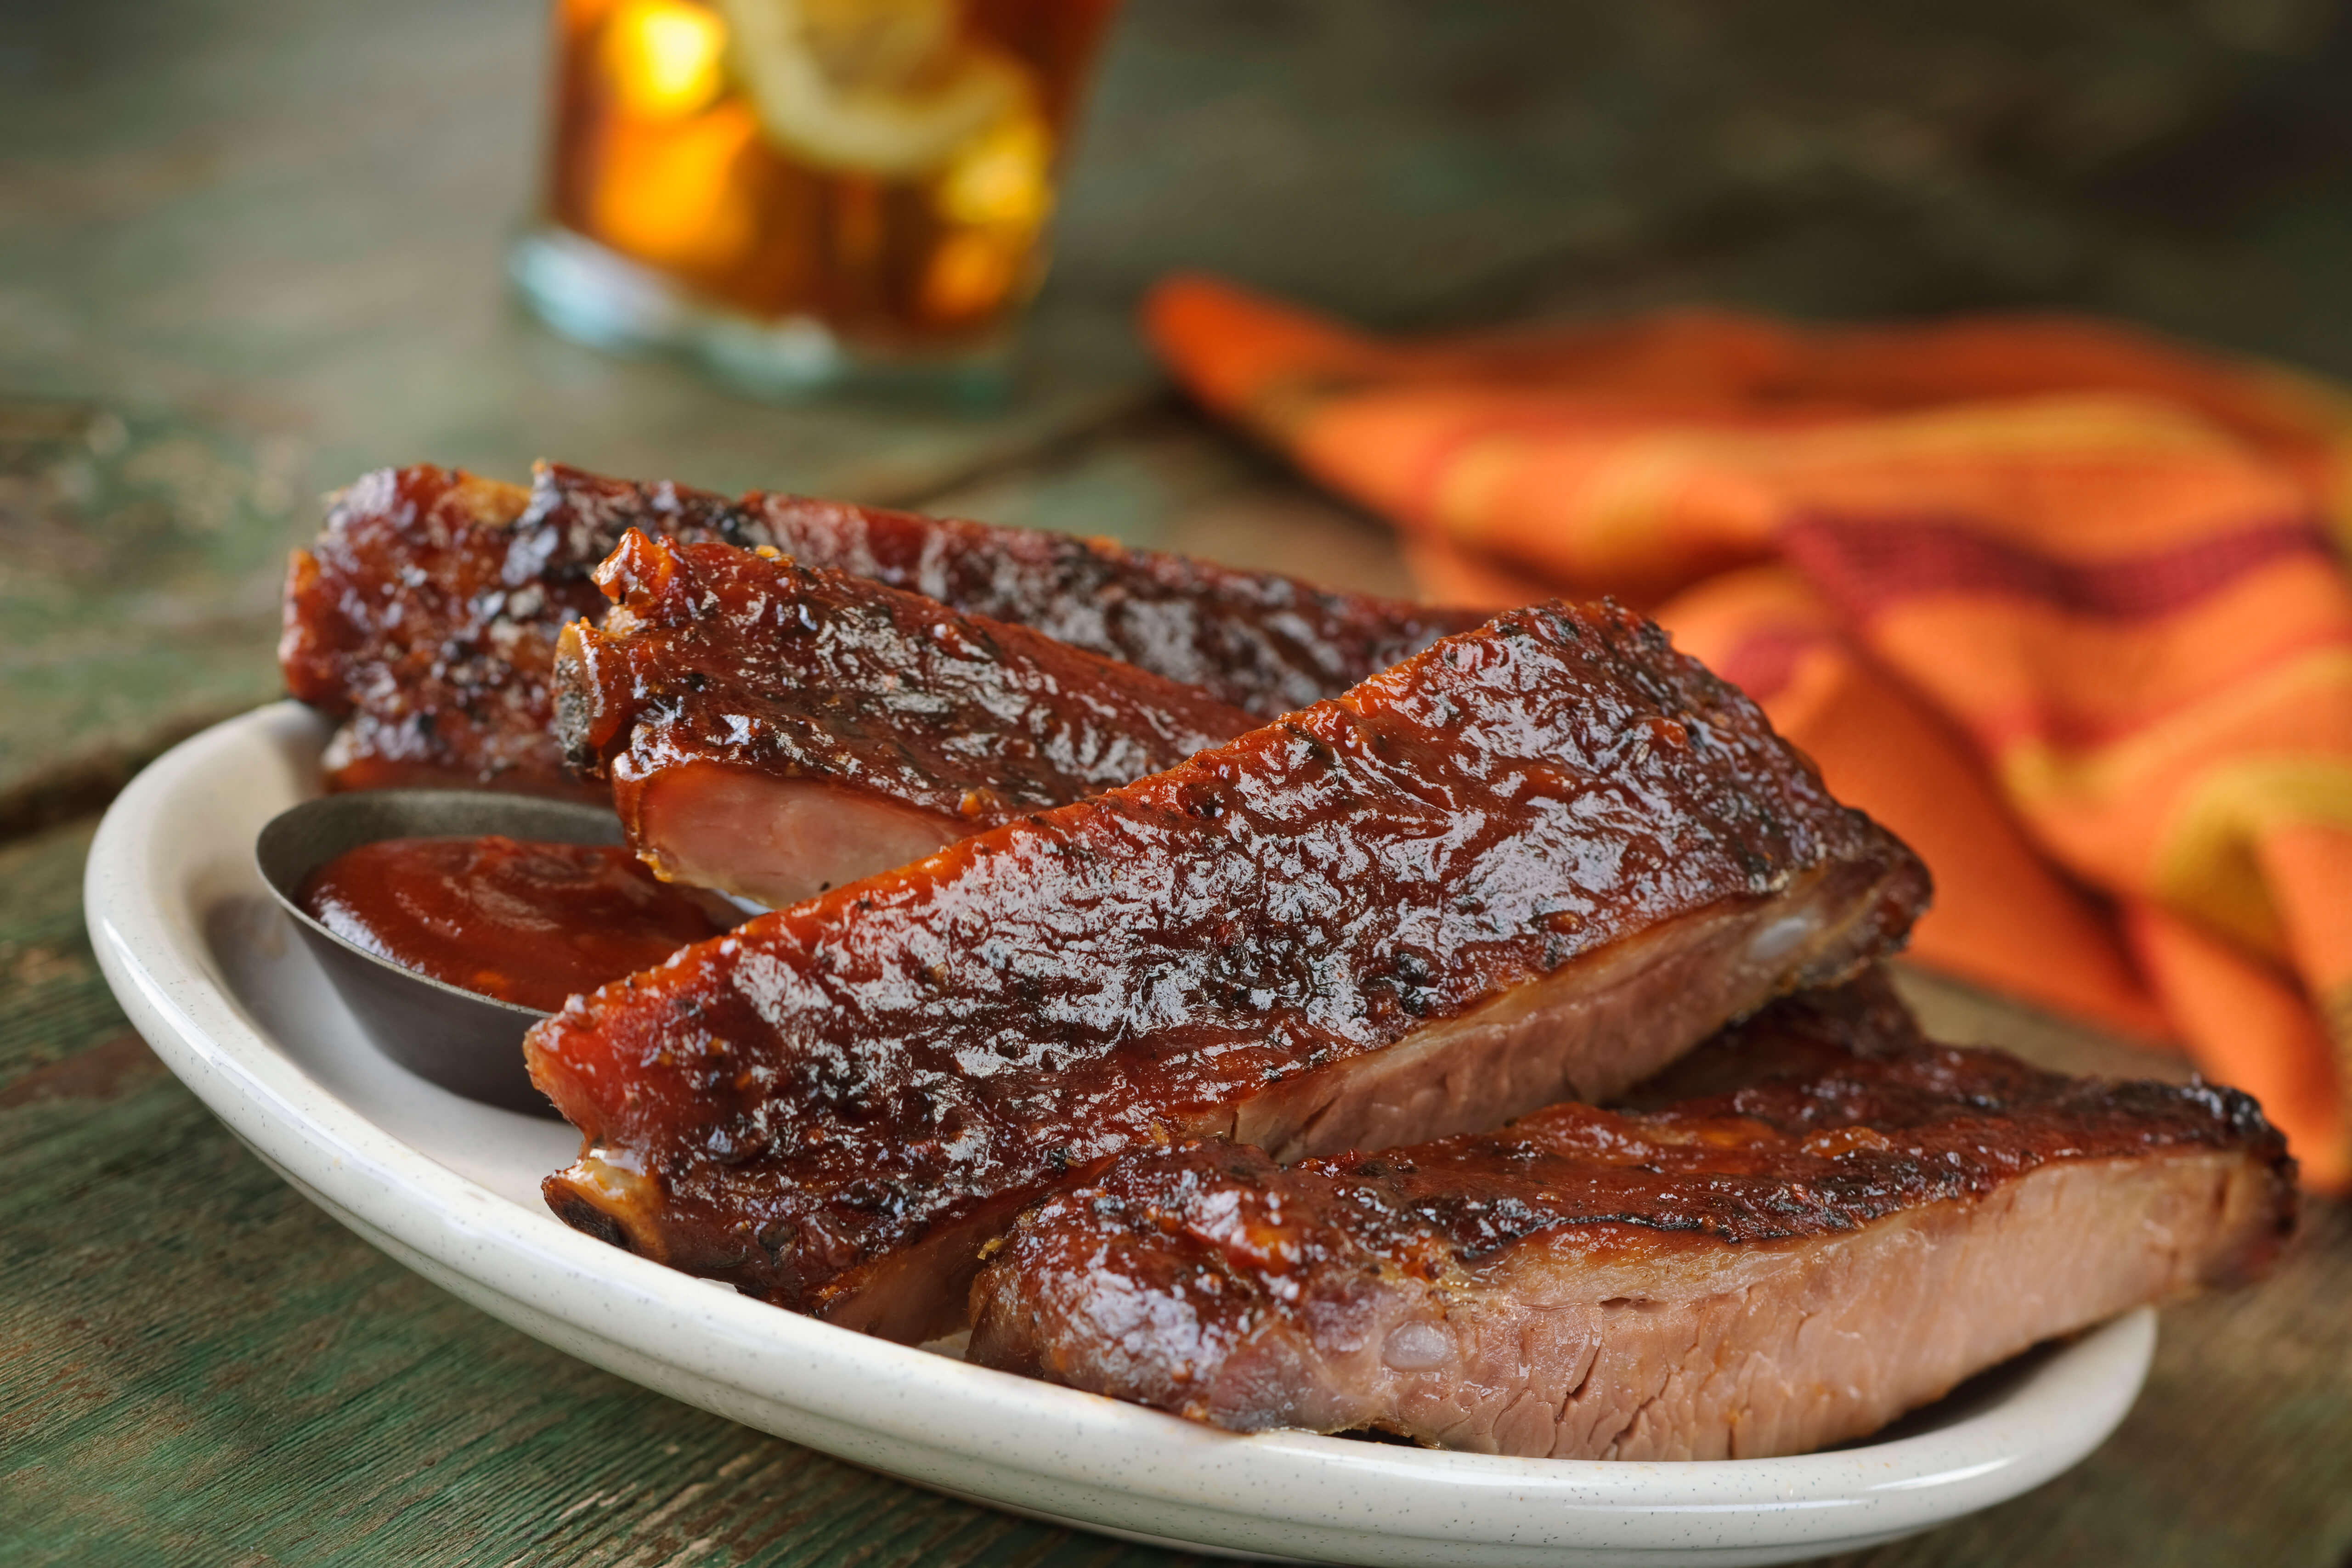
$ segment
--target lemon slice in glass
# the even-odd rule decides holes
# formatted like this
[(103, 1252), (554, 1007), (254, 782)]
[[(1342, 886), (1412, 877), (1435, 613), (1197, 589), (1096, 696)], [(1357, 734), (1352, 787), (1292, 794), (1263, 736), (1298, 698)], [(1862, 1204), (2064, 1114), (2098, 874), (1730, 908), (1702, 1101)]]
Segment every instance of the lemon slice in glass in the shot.
[(1027, 71), (1000, 49), (966, 35), (960, 23), (958, 0), (717, 0), (730, 31), (731, 60), (768, 140), (789, 155), (816, 167), (903, 178), (926, 175), (949, 161), (962, 143), (1025, 107), (1033, 92)]

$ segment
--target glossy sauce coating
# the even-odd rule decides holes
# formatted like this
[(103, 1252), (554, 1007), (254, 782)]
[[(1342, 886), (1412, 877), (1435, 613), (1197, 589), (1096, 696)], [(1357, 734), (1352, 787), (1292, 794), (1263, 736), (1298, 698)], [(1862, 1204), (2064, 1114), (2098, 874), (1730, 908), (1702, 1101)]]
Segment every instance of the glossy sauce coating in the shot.
[[(1267, 1276), (1304, 1273), (1349, 1251), (1426, 1268), (1433, 1245), (1454, 1263), (1474, 1264), (1542, 1233), (1572, 1232), (1585, 1254), (1672, 1246), (1732, 1247), (1846, 1232), (1906, 1208), (1982, 1194), (2053, 1161), (2105, 1159), (2171, 1148), (2244, 1149), (2279, 1174), (2280, 1236), (2293, 1218), (2292, 1168), (2282, 1137), (2245, 1093), (2212, 1085), (2074, 1078), (2037, 1069), (2004, 1053), (1929, 1042), (1879, 975), (1843, 986), (1791, 998), (1719, 1034), (1618, 1107), (1558, 1104), (1490, 1134), (1460, 1136), (1361, 1157), (1308, 1159), (1282, 1170), (1251, 1149), (1209, 1145), (1118, 1161), (1085, 1191), (1117, 1196), (1121, 1220), (1096, 1228), (1079, 1217), (1111, 1218), (1115, 1207), (1076, 1192), (1059, 1207), (1068, 1256), (1094, 1255), (1083, 1231), (1128, 1228), (1176, 1238), (1164, 1216), (1197, 1216)], [(1147, 1209), (1164, 1218), (1136, 1226)]]
[[(550, 675), (562, 627), (604, 607), (590, 574), (618, 540), (619, 529), (549, 506), (544, 494), (427, 465), (370, 473), (334, 497), (324, 528), (310, 550), (294, 551), (285, 591), (279, 658), (289, 694), (343, 721), (323, 758), (331, 786), (341, 789), (435, 786), (490, 788), (601, 800), (604, 790), (582, 784), (565, 766), (553, 732)], [(744, 519), (716, 498), (643, 486), (633, 525), (675, 536), (756, 544), (765, 537), (743, 534)]]
[(793, 497), (748, 497), (777, 547), (806, 563), (850, 571), (940, 600), (969, 613), (1030, 626), (1061, 641), (1202, 688), (1216, 699), (1266, 719), (1332, 696), (1448, 635), (1471, 630), (1487, 619), (1486, 612), (1332, 591), (1277, 574), (1245, 571), (1169, 553), (1128, 549), (1109, 540), (927, 517)]
[(586, 1137), (583, 1165), (549, 1180), (550, 1202), (570, 1220), (678, 1265), (808, 1310), (862, 1288), (850, 1275), (939, 1230), (1014, 1205), (1135, 1143), (1207, 1124), (1272, 1084), (1380, 1050), (1695, 911), (1764, 906), (1808, 874), (1842, 867), (1875, 892), (1825, 979), (1897, 943), (1927, 895), (1925, 874), (1901, 845), (1834, 800), (1743, 696), (1674, 651), (1655, 626), (1614, 608), (1552, 606), (1507, 613), (1354, 689), (1143, 781), (963, 841), (927, 861), (795, 905), (568, 1008), (526, 1041), (534, 1080)]
[(610, 480), (559, 465), (539, 465), (530, 490), (429, 465), (372, 472), (339, 494), (312, 548), (294, 552), (285, 591), (279, 657), (289, 694), (343, 721), (325, 760), (336, 788), (452, 784), (580, 795), (553, 736), (551, 674), (561, 628), (604, 608), (590, 574), (631, 528), (684, 541), (775, 547), (806, 565), (865, 576), (1205, 688), (1215, 699), (1266, 716), (1330, 695), (1481, 616), (1315, 589), (1296, 580), (1225, 569), (1103, 542), (784, 496), (751, 495), (739, 502), (671, 483)]
[(305, 880), (297, 900), (309, 914), (346, 940), (404, 967), (470, 991), (547, 1012), (620, 976), (657, 966), (678, 949), (723, 933), (729, 924), (707, 896), (660, 883), (622, 847), (518, 841), (492, 836), (388, 839), (355, 847), (323, 864)]
[(1563, 1103), (1491, 1133), (1281, 1167), (1257, 1148), (1206, 1142), (1135, 1153), (1023, 1214), (974, 1285), (971, 1359), (1248, 1430), (1294, 1424), (1327, 1431), (1369, 1422), (1439, 1446), (1580, 1457), (1716, 1457), (1795, 1449), (1866, 1430), (2002, 1355), (2145, 1301), (2259, 1274), (2293, 1228), (2296, 1193), (2284, 1140), (2245, 1094), (2205, 1085), (2074, 1080), (2000, 1055), (1929, 1044), (1879, 976), (1788, 999), (1706, 1043), (1623, 1110)]
[[(1485, 612), (1321, 590), (1297, 579), (1227, 568), (1169, 553), (1128, 549), (1111, 540), (983, 524), (788, 495), (753, 492), (738, 502), (733, 543), (769, 543), (804, 566), (844, 571), (941, 601), (965, 613), (1029, 627), (1064, 643), (1201, 687), (1217, 700), (1267, 718), (1330, 697), (1446, 635), (1473, 629), (1486, 618)], [(551, 465), (540, 472), (533, 514), (574, 520), (574, 533), (616, 539), (641, 512), (659, 518), (691, 496), (672, 486), (646, 486)], [(691, 495), (693, 506), (706, 516), (718, 498)]]
[(1057, 642), (1025, 628), (961, 614), (936, 601), (836, 571), (813, 570), (784, 558), (710, 544), (679, 545), (632, 530), (596, 577), (617, 608), (602, 629), (583, 626), (567, 635), (556, 674), (560, 733), (575, 765), (609, 772), (624, 824), (638, 838), (638, 802), (648, 783), (666, 771), (698, 762), (829, 784), (925, 810), (972, 832), (1155, 772), (1254, 727), (1250, 716), (1192, 687)]

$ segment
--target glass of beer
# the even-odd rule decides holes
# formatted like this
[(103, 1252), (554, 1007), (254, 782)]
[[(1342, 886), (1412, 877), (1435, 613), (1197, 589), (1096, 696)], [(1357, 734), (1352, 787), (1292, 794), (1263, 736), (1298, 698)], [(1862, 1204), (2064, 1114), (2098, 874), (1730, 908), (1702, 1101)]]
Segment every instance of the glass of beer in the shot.
[(553, 132), (541, 221), (514, 248), (509, 269), (526, 301), (558, 331), (607, 349), (685, 350), (732, 382), (774, 396), (848, 385), (918, 384), (987, 395), (1003, 386), (1013, 326), (1042, 278), (1056, 175), (1086, 78), (1117, 0), (558, 0)]

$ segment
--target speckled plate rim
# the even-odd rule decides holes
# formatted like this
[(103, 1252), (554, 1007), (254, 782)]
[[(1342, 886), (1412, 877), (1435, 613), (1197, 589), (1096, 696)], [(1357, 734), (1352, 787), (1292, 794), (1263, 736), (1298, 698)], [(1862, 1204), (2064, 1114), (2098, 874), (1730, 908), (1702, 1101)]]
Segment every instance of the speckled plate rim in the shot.
[(387, 1253), (517, 1328), (614, 1373), (738, 1421), (915, 1482), (1091, 1529), (1229, 1552), (1396, 1565), (1781, 1562), (1909, 1534), (2021, 1494), (2080, 1461), (2121, 1421), (2144, 1379), (2155, 1341), (2154, 1313), (2139, 1311), (2037, 1359), (1948, 1423), (1895, 1440), (1802, 1458), (1692, 1464), (1567, 1462), (1452, 1454), (1297, 1434), (1235, 1437), (1113, 1401), (975, 1367), (782, 1312), (616, 1250), (462, 1176), (395, 1136), (303, 1070), (233, 991), (213, 912), (226, 901), (261, 897), (250, 846), (272, 814), (316, 792), (323, 723), (290, 702), (227, 720), (173, 748), (133, 780), (104, 817), (86, 870), (87, 919), (100, 967), (132, 1022), (170, 1068), (248, 1145), (298, 1189)]

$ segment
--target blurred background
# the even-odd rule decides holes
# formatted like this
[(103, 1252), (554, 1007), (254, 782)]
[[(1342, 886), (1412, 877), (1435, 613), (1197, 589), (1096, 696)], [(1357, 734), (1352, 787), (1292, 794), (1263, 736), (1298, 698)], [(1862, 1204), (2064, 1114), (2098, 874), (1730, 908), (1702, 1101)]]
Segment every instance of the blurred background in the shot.
[(68, 6), (12, 0), (0, 12), (0, 611), (36, 635), (10, 639), (11, 718), (0, 727), (0, 821), (203, 718), (269, 695), (267, 627), (281, 550), (315, 525), (319, 494), (372, 465), (428, 459), (518, 478), (538, 455), (731, 490), (758, 486), (925, 505), (1317, 570), (1350, 586), (1402, 587), (1384, 538), (1178, 410), (1130, 325), (1139, 291), (1169, 269), (1203, 267), (1383, 328), (1431, 328), (1703, 298), (1818, 317), (1887, 317), (1983, 306), (2059, 305), (2106, 311), (2325, 371), (2351, 372), (2352, 35), (2338, 0), (1927, 0), (1881, 5), (1694, 0), (1423, 5), (1399, 0), (1133, 0), (1115, 22), (1066, 174), (1050, 274), (1027, 329), (1019, 395), (989, 413), (831, 401), (779, 409), (720, 389), (679, 362), (619, 361), (557, 339), (516, 306), (502, 261), (536, 207), (548, 133), (551, 16), (528, 0), (100, 0)]
[(1141, 289), (1169, 269), (1202, 267), (1382, 328), (1434, 328), (1703, 298), (1821, 318), (1895, 317), (1985, 305), (2084, 307), (2326, 371), (2351, 372), (2352, 35), (2337, 0), (1923, 0), (1881, 5), (1694, 0), (1423, 5), (1399, 0), (1133, 0), (1115, 22), (1068, 166), (1049, 276), (1026, 330), (1018, 394), (992, 412), (836, 400), (779, 408), (721, 389), (680, 362), (618, 360), (558, 339), (517, 307), (502, 263), (536, 209), (548, 135), (551, 16), (527, 0), (103, 0), (67, 6), (12, 0), (0, 12), (0, 611), (11, 617), (9, 719), (0, 725), (0, 821), (273, 688), (267, 632), (281, 550), (314, 527), (320, 493), (373, 465), (428, 459), (518, 479), (539, 455), (730, 490), (759, 486), (947, 507), (1402, 589), (1386, 537), (1183, 412), (1137, 341), (1131, 314)]

